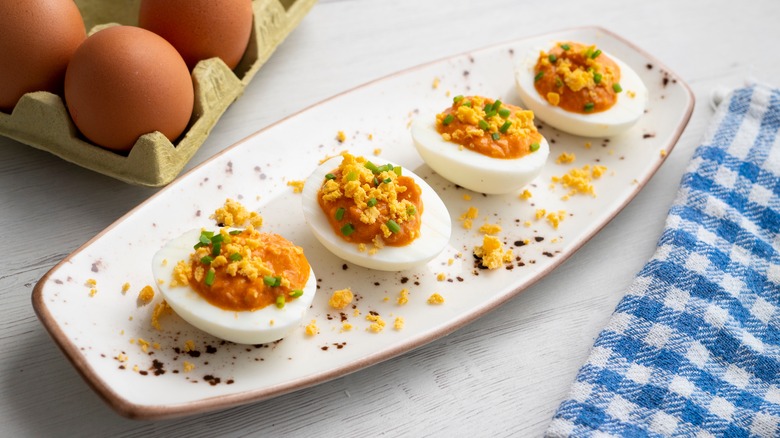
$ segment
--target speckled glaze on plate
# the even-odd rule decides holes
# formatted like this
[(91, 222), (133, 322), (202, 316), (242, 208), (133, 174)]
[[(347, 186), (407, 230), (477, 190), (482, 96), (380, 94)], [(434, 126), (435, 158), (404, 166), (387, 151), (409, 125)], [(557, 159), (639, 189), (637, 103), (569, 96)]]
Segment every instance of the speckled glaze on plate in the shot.
[[(34, 309), (51, 336), (87, 382), (120, 414), (134, 418), (155, 419), (198, 413), (265, 399), (332, 379), (396, 356), (447, 334), (499, 306), (554, 269), (593, 236), (638, 193), (671, 151), (691, 116), (694, 100), (689, 88), (656, 59), (602, 28), (573, 29), (511, 42), (423, 65), (385, 78), (334, 97), (275, 124), (234, 145), (183, 176), (123, 217), (49, 271), (37, 284), (33, 293)], [(514, 66), (530, 48), (561, 39), (585, 41), (599, 45), (636, 69), (651, 92), (647, 112), (638, 124), (625, 133), (608, 139), (587, 139), (564, 134), (540, 123), (541, 131), (551, 143), (551, 157), (542, 174), (528, 188), (534, 197), (524, 200), (515, 195), (487, 196), (458, 188), (432, 172), (416, 153), (407, 126), (416, 115), (444, 109), (456, 94), (481, 94), (519, 105), (514, 83)], [(161, 300), (159, 292), (152, 303), (144, 306), (136, 300), (141, 287), (153, 283), (150, 262), (162, 243), (194, 227), (213, 226), (210, 214), (230, 197), (264, 216), (263, 231), (278, 232), (303, 247), (319, 281), (319, 290), (304, 322), (280, 343), (252, 346), (231, 344), (201, 333), (173, 314), (162, 317), (160, 331), (151, 326), (152, 308)], [(447, 205), (454, 225), (448, 248), (425, 266), (397, 273), (374, 271), (355, 266), (334, 257), (319, 244), (303, 221), (300, 196), (286, 183), (305, 179), (323, 157), (345, 151), (372, 157), (375, 149), (426, 179)], [(500, 239), (515, 252), (514, 262), (492, 272), (477, 267), (471, 251), (483, 239), (477, 228), (484, 223), (501, 225)], [(576, 194), (564, 202), (566, 190), (549, 182), (571, 169), (595, 164), (606, 166), (607, 172), (593, 183), (597, 197)], [(354, 306), (340, 312), (327, 306), (332, 291), (347, 287), (357, 294)], [(566, 213), (557, 230), (545, 219), (535, 219), (537, 209)], [(459, 218), (472, 205), (480, 211), (472, 229), (464, 228)], [(388, 324), (379, 334), (368, 330), (367, 314), (379, 315)], [(555, 158), (564, 151), (575, 154), (575, 162), (556, 165)], [(307, 337), (303, 326), (315, 319), (320, 334)], [(428, 297), (435, 292), (445, 297), (442, 305), (427, 304)], [(408, 303), (401, 305), (396, 300), (403, 288), (409, 291)], [(392, 328), (397, 316), (406, 320), (402, 330)], [(347, 134), (343, 143), (336, 138), (340, 130)], [(343, 321), (352, 324), (352, 331), (343, 330)], [(186, 352), (186, 342), (191, 340), (194, 348)], [(126, 281), (131, 289), (122, 293)]]

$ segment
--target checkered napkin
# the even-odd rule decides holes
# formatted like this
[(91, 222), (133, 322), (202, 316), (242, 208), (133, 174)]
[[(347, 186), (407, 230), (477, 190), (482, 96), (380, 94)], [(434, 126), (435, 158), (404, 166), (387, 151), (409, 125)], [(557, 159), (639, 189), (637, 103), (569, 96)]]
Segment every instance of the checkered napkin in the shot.
[(599, 335), (568, 396), (560, 406), (547, 431), (546, 436), (729, 436), (780, 436), (780, 135), (780, 91), (758, 85), (734, 91), (719, 107), (702, 145), (698, 148), (687, 169), (654, 256), (639, 273), (608, 324)]

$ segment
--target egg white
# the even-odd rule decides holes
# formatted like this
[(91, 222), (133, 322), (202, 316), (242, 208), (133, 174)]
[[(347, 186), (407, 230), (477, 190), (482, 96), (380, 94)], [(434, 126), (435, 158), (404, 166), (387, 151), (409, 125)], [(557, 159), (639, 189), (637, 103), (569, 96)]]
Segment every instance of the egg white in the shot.
[[(534, 86), (534, 70), (540, 51), (546, 49), (533, 49), (515, 70), (516, 89), (525, 106), (534, 112), (536, 117), (548, 124), (562, 131), (577, 135), (589, 137), (606, 137), (615, 135), (628, 129), (636, 123), (644, 113), (648, 99), (648, 90), (637, 73), (630, 67), (615, 56), (603, 51), (603, 54), (611, 58), (620, 68), (621, 78), (619, 82), (623, 90), (618, 96), (617, 102), (610, 108), (601, 112), (586, 114), (570, 112), (548, 103), (545, 98), (538, 93)], [(634, 97), (629, 97), (628, 92), (636, 93)]]
[[(316, 168), (306, 181), (302, 195), (303, 214), (312, 232), (319, 242), (335, 255), (357, 265), (372, 269), (386, 271), (400, 271), (423, 265), (438, 255), (447, 246), (451, 233), (451, 220), (446, 206), (433, 189), (421, 178), (405, 167), (402, 175), (411, 177), (420, 186), (423, 209), (421, 220), (420, 235), (406, 246), (386, 246), (380, 249), (374, 254), (369, 254), (369, 249), (374, 245), (366, 244), (366, 250), (362, 252), (358, 250), (358, 245), (346, 241), (333, 230), (318, 202), (318, 194), (326, 175), (338, 167), (341, 162), (341, 157), (333, 157)], [(376, 163), (399, 165), (383, 159), (373, 159)]]
[(425, 116), (416, 118), (410, 128), (416, 149), (425, 162), (437, 173), (446, 179), (458, 185), (471, 190), (487, 194), (502, 194), (514, 192), (526, 185), (538, 176), (545, 165), (549, 152), (549, 144), (543, 136), (538, 150), (520, 158), (510, 159), (493, 158), (466, 148), (460, 148), (458, 144), (444, 140), (435, 125), (435, 113)]
[(173, 269), (180, 260), (188, 260), (201, 233), (201, 229), (193, 229), (166, 243), (154, 256), (152, 262), (152, 271), (159, 290), (167, 302), (180, 317), (200, 330), (225, 340), (241, 344), (261, 344), (279, 340), (300, 324), (312, 302), (316, 291), (316, 279), (312, 269), (303, 291), (303, 295), (286, 303), (282, 309), (272, 305), (253, 311), (235, 311), (222, 309), (209, 303), (189, 286), (170, 287), (169, 283), (173, 277)]

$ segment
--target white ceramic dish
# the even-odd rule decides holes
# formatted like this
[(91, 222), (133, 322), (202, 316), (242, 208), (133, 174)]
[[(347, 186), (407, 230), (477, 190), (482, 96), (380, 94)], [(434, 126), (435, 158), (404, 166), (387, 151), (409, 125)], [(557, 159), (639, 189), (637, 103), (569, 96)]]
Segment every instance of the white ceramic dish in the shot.
[[(651, 56), (602, 28), (578, 28), (507, 43), (428, 64), (384, 78), (330, 99), (279, 122), (238, 143), (183, 176), (116, 222), (49, 271), (34, 288), (33, 304), (39, 318), (63, 352), (90, 385), (123, 416), (151, 419), (198, 413), (264, 399), (329, 380), (396, 356), (447, 334), (499, 306), (554, 269), (593, 236), (635, 196), (663, 162), (688, 122), (695, 101), (688, 87)], [(529, 189), (534, 197), (524, 201), (515, 194), (488, 197), (456, 187), (431, 171), (416, 153), (407, 127), (414, 116), (444, 109), (456, 94), (481, 94), (517, 104), (513, 68), (528, 48), (561, 39), (593, 42), (610, 51), (637, 70), (651, 92), (647, 114), (626, 133), (607, 139), (588, 139), (562, 134), (540, 123), (542, 132), (551, 143), (551, 160)], [(264, 231), (278, 232), (303, 247), (320, 281), (318, 293), (304, 323), (316, 319), (319, 335), (306, 336), (302, 325), (281, 342), (263, 346), (236, 345), (205, 335), (173, 314), (162, 318), (159, 332), (150, 325), (153, 304), (140, 306), (135, 297), (143, 286), (153, 283), (150, 264), (153, 255), (166, 240), (194, 227), (212, 225), (208, 216), (228, 198), (236, 199), (265, 216)], [(449, 209), (454, 224), (448, 248), (426, 265), (398, 273), (373, 271), (345, 263), (323, 248), (305, 226), (299, 197), (286, 182), (305, 179), (323, 157), (345, 150), (370, 157), (380, 147), (383, 156), (421, 175), (436, 190)], [(485, 222), (502, 225), (498, 236), (520, 257), (505, 269), (483, 270), (476, 268), (471, 250), (483, 240), (477, 229)], [(608, 171), (593, 183), (597, 196), (576, 195), (564, 202), (566, 190), (549, 182), (574, 167), (605, 165)], [(341, 312), (327, 307), (330, 292), (347, 286), (357, 294), (355, 306)], [(567, 213), (557, 229), (534, 215), (538, 208)], [(371, 332), (365, 316), (375, 311), (388, 323), (381, 333)], [(459, 218), (472, 205), (480, 210), (471, 230), (464, 228)], [(563, 151), (576, 154), (574, 163), (556, 165), (555, 158)], [(436, 291), (446, 299), (442, 305), (429, 305), (426, 299)], [(399, 290), (409, 289), (408, 304), (397, 305)], [(397, 315), (406, 319), (402, 330), (392, 328)], [(194, 352), (184, 352), (186, 340), (194, 341)], [(347, 134), (343, 143), (336, 140), (338, 130)], [(343, 332), (342, 319), (355, 327)], [(151, 343), (144, 353), (138, 339)], [(121, 290), (126, 281), (132, 286), (125, 295)], [(195, 367), (187, 373), (184, 361)]]

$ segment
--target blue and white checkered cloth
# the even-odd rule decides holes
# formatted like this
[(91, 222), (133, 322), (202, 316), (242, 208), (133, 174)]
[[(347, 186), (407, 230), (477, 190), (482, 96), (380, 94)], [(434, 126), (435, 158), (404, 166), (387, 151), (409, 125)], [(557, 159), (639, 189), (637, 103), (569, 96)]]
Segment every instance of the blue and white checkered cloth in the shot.
[(582, 366), (566, 400), (561, 404), (548, 429), (547, 436), (680, 436), (711, 437), (780, 436), (780, 135), (780, 91), (759, 85), (737, 90), (719, 106), (715, 118), (686, 171), (655, 254), (637, 276), (594, 345), (586, 363)]

